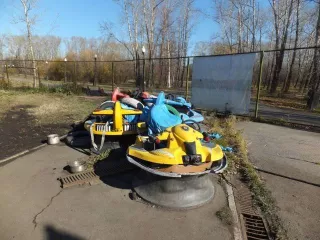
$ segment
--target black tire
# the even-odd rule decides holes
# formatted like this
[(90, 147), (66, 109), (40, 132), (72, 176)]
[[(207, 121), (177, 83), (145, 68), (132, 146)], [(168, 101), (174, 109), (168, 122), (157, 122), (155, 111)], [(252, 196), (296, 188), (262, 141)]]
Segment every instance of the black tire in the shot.
[(66, 138), (66, 144), (72, 147), (81, 148), (90, 148), (91, 144), (91, 142), (90, 135), (88, 131), (75, 131), (68, 133), (68, 134)]
[(85, 131), (84, 124), (84, 122), (76, 122), (78, 123), (74, 123), (70, 126), (72, 127), (72, 131)]
[[(94, 154), (99, 155), (103, 153), (108, 150), (111, 150), (120, 148), (119, 142), (114, 142), (108, 141), (110, 142), (105, 142), (101, 150), (95, 150), (91, 145), (90, 152)], [(99, 144), (97, 140), (96, 144), (100, 147), (100, 142)]]

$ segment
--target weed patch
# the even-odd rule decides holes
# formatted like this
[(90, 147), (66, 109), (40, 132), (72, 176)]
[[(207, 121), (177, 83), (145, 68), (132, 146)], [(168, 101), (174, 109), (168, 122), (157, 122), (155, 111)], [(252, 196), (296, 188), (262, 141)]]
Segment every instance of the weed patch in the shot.
[(233, 219), (231, 211), (228, 206), (224, 206), (222, 209), (216, 212), (216, 215), (222, 222), (223, 223), (227, 225), (232, 226), (233, 224)]

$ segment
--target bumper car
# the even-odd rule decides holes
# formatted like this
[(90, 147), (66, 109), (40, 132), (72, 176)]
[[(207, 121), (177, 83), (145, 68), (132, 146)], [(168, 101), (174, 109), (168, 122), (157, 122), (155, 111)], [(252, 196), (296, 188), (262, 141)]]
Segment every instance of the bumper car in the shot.
[(128, 97), (124, 97), (117, 101), (107, 101), (103, 102), (100, 106), (91, 113), (89, 117), (85, 120), (84, 124), (84, 128), (90, 133), (91, 143), (92, 146), (91, 151), (98, 154), (107, 149), (108, 147), (111, 148), (118, 143), (126, 147), (134, 142), (134, 137), (138, 134), (137, 130), (137, 125), (139, 122), (140, 116), (142, 113), (143, 106), (140, 102), (135, 99)]
[(130, 96), (124, 93), (120, 92), (119, 88), (116, 88), (112, 94), (111, 101), (102, 102), (85, 120), (73, 128), (73, 131), (69, 132), (66, 141), (69, 146), (77, 148), (91, 148), (92, 153), (99, 154), (107, 149), (119, 148), (119, 145), (124, 147), (125, 149), (134, 142), (137, 131), (137, 124), (140, 120), (140, 116), (144, 107), (142, 103), (136, 99), (130, 98)]
[(205, 138), (203, 134), (186, 124), (180, 117), (175, 115), (170, 112), (162, 100), (164, 94), (160, 93), (156, 101), (150, 111), (147, 123), (149, 130), (149, 135), (138, 135), (134, 144), (127, 149), (127, 160), (141, 169), (140, 173), (136, 177), (133, 184), (133, 188), (140, 197), (154, 204), (171, 208), (186, 208), (199, 206), (211, 200), (214, 195), (214, 187), (209, 177), (209, 173), (221, 173), (227, 166), (227, 160), (220, 146), (210, 142)]
[(111, 97), (111, 101), (113, 101), (114, 102), (123, 98), (126, 98), (131, 97), (129, 95), (124, 93), (120, 92), (120, 90), (117, 86), (117, 88), (115, 88), (113, 92)]
[[(180, 116), (182, 120), (190, 120), (198, 123), (204, 121), (204, 117), (200, 114), (192, 109), (192, 107), (191, 103), (188, 103), (185, 99), (181, 97), (177, 97), (172, 100), (173, 99), (172, 94), (169, 94), (166, 96), (167, 98), (162, 99), (163, 103), (173, 107), (178, 111)], [(156, 103), (157, 99), (153, 97), (149, 98), (142, 99), (145, 104)], [(169, 99), (168, 98), (167, 100), (168, 96), (170, 96)]]

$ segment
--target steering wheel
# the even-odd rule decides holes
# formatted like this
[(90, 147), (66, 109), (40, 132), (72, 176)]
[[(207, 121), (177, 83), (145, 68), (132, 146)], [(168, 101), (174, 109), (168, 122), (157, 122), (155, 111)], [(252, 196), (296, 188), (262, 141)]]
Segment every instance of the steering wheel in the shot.
[(197, 131), (201, 132), (201, 128), (199, 123), (191, 119), (187, 119), (183, 121), (182, 120), (182, 124), (186, 124), (191, 127)]
[(166, 99), (173, 100), (175, 99), (174, 95), (169, 93), (169, 94), (166, 95)]
[(180, 116), (180, 114), (173, 106), (165, 104), (165, 105), (170, 113), (176, 116)]

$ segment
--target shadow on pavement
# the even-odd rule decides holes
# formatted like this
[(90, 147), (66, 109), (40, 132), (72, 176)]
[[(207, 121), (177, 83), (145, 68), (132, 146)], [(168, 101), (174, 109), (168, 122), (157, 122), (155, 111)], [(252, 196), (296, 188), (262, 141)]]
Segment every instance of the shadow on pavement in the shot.
[(299, 179), (287, 176), (280, 174), (265, 170), (261, 169), (256, 167), (255, 169), (260, 172), (261, 172), (272, 175), (284, 178), (295, 181), (307, 184), (318, 187), (320, 187), (320, 184), (318, 184), (314, 183)]
[(84, 240), (86, 239), (82, 237), (75, 234), (64, 231), (59, 230), (53, 227), (54, 226), (47, 225), (46, 227), (45, 225), (46, 239), (47, 240)]
[(126, 158), (126, 152), (124, 148), (117, 148), (111, 150), (108, 156), (104, 159), (99, 161), (94, 165), (94, 169), (95, 173), (99, 176), (101, 181), (107, 185), (113, 187), (121, 189), (132, 189), (132, 179), (136, 174), (138, 169), (129, 163)]

